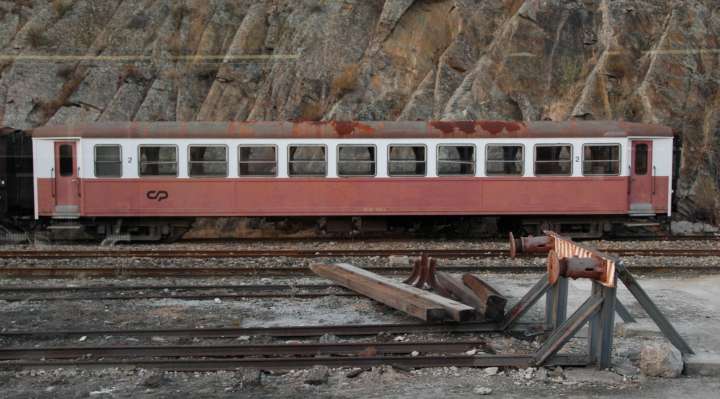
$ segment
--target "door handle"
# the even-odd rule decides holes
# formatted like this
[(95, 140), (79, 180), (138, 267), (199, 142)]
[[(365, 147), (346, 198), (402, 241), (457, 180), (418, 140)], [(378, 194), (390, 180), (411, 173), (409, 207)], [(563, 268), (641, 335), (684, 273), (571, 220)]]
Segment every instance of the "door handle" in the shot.
[(76, 186), (76, 190), (78, 195), (78, 197), (82, 197), (81, 190), (80, 179), (75, 178), (73, 181), (74, 182)]
[(651, 184), (652, 190), (652, 194), (655, 195), (656, 193), (655, 181), (654, 178), (656, 174), (656, 166), (653, 165), (652, 169)]
[(55, 198), (56, 196), (56, 184), (55, 169), (53, 168), (51, 168), (51, 180), (52, 178), (51, 191), (52, 197)]

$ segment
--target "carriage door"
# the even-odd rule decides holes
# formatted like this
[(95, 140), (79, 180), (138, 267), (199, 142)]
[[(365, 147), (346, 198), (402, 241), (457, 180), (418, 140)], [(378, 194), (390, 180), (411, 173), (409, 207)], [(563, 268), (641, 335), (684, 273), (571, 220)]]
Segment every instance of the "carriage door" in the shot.
[(654, 213), (652, 205), (653, 176), (652, 169), (652, 141), (632, 141), (632, 149), (630, 179), (630, 191), (629, 195), (630, 209), (630, 214), (641, 215), (650, 215)]
[(79, 216), (80, 201), (80, 182), (78, 174), (77, 151), (77, 142), (55, 142), (55, 149), (54, 187), (55, 195), (55, 210), (54, 215), (60, 217), (75, 217)]

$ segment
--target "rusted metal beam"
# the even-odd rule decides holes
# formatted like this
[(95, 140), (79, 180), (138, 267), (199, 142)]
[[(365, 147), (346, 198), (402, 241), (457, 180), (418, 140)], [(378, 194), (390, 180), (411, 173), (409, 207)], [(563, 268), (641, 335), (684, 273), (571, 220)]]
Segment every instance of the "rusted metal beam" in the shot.
[(561, 325), (566, 320), (567, 316), (568, 286), (568, 282), (567, 278), (561, 277), (547, 290), (546, 299), (546, 321), (545, 326), (549, 329), (555, 329)]
[(507, 303), (507, 299), (491, 286), (487, 283), (475, 275), (468, 273), (463, 276), (462, 281), (476, 296), (480, 298), (482, 304), (484, 304), (484, 310), (482, 311), (487, 319), (501, 321), (505, 314), (504, 310)]
[(596, 314), (603, 302), (603, 298), (594, 294), (584, 302), (573, 315), (557, 328), (550, 336), (535, 354), (535, 365), (540, 366), (544, 364), (548, 359), (554, 355), (564, 346), (567, 341), (571, 339), (580, 328), (587, 322), (589, 318)]
[(608, 287), (604, 286), (596, 281), (593, 281), (592, 294), (603, 298), (603, 302), (598, 312), (591, 317), (589, 322), (588, 337), (588, 351), (590, 363), (596, 365), (600, 368), (607, 368), (611, 366), (613, 342), (615, 306), (616, 302), (616, 286)]
[(348, 264), (316, 264), (310, 266), (311, 270), (318, 275), (332, 280), (341, 285), (394, 308), (426, 321), (440, 321), (448, 318), (457, 321), (464, 321), (469, 320), (473, 317), (475, 310), (471, 307), (439, 295), (400, 283)]
[(502, 329), (507, 330), (523, 316), (546, 292), (550, 285), (547, 275), (545, 275), (520, 299), (516, 305), (508, 311), (502, 324)]
[(551, 237), (547, 236), (534, 237), (532, 236), (515, 239), (513, 232), (509, 233), (510, 249), (510, 255), (513, 259), (519, 254), (527, 254), (531, 253), (538, 254), (543, 254), (547, 253), (554, 248), (554, 241)]
[(636, 319), (634, 317), (619, 299), (616, 298), (616, 302), (615, 307), (616, 313), (620, 316), (623, 321), (623, 322), (628, 323), (636, 322)]
[(657, 325), (666, 338), (679, 350), (684, 354), (695, 354), (691, 348), (660, 310), (650, 298), (627, 268), (621, 260), (616, 266), (617, 277), (622, 281), (627, 288), (633, 295), (646, 312)]
[(576, 279), (584, 278), (601, 281), (605, 278), (606, 268), (602, 259), (591, 257), (582, 258), (580, 257), (572, 257), (560, 258), (555, 251), (551, 250), (548, 256), (548, 265), (550, 281), (553, 285), (560, 277)]

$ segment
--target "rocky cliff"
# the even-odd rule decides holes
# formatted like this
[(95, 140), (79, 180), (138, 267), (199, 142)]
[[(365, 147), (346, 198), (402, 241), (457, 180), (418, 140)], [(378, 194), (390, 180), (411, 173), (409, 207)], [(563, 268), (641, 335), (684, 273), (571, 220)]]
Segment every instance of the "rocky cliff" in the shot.
[(668, 124), (676, 130), (683, 145), (677, 207), (684, 218), (720, 222), (718, 142), (720, 123), (720, 3), (716, 0), (31, 0), (0, 1), (0, 117), (4, 126), (27, 128), (44, 124), (100, 120), (170, 120), (473, 119), (563, 120), (568, 119), (620, 119)]

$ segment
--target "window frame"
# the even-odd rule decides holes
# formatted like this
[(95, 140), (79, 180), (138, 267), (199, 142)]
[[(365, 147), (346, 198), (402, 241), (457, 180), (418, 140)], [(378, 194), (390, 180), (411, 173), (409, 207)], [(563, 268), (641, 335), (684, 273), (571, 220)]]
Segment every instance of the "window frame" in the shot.
[[(377, 177), (378, 173), (378, 153), (376, 144), (359, 144), (337, 144), (335, 150), (336, 148), (336, 175), (340, 178), (372, 178)], [(366, 148), (370, 147), (373, 148), (374, 153), (373, 155), (374, 161), (340, 161), (340, 147), (362, 147)], [(374, 173), (365, 175), (341, 175), (340, 170), (340, 162), (350, 163), (354, 162), (361, 163), (372, 163), (374, 167)]]
[[(583, 176), (622, 176), (622, 147), (623, 147), (621, 143), (583, 143), (582, 149), (581, 166), (581, 172)], [(613, 174), (585, 174), (585, 148), (591, 146), (602, 146), (607, 147), (614, 146), (618, 147), (618, 169), (617, 173)], [(594, 162), (593, 160), (589, 162)]]
[[(462, 177), (471, 177), (476, 176), (478, 171), (477, 164), (477, 145), (470, 143), (438, 143), (436, 146), (436, 175), (439, 177), (453, 176)], [(456, 174), (452, 173), (446, 174), (440, 174), (440, 162), (466, 164), (470, 162), (464, 161), (445, 160), (441, 161), (440, 158), (440, 147), (471, 147), (473, 150), (473, 155), (471, 163), (473, 168), (472, 173), (468, 174)]]
[[(484, 173), (484, 177), (488, 177), (492, 178), (497, 177), (501, 178), (504, 177), (524, 177), (526, 169), (525, 167), (526, 155), (526, 148), (525, 144), (521, 143), (486, 143), (484, 149), (485, 155), (484, 159), (485, 161), (484, 166), (485, 168)], [(520, 147), (522, 150), (522, 157), (520, 160), (510, 161), (499, 161), (495, 160), (491, 161), (488, 158), (489, 151), (488, 150), (489, 147)], [(519, 162), (521, 166), (521, 169), (519, 173), (513, 174), (499, 173), (501, 174), (488, 174), (488, 162), (494, 162), (496, 163), (501, 162), (506, 163), (515, 162)]]
[[(238, 144), (236, 148), (237, 154), (237, 174), (239, 178), (265, 178), (278, 177), (279, 173), (279, 150), (278, 145), (274, 144)], [(275, 167), (275, 173), (272, 175), (268, 174), (266, 175), (245, 175), (241, 174), (240, 170), (241, 170), (240, 166), (243, 161), (241, 161), (240, 150), (244, 147), (256, 147), (254, 148), (263, 147), (269, 147), (273, 148), (275, 157), (274, 161)], [(271, 162), (265, 161), (246, 161), (243, 163), (269, 163)], [(289, 150), (288, 153), (289, 156)]]
[[(228, 178), (230, 171), (230, 167), (229, 150), (228, 145), (224, 144), (188, 144), (186, 148), (187, 162), (187, 172), (188, 178), (199, 179), (208, 179), (217, 178), (215, 179)], [(191, 161), (191, 147), (221, 147), (225, 149), (225, 161)], [(226, 167), (224, 175), (192, 175), (192, 164), (201, 164), (203, 163), (218, 163), (216, 164), (224, 163)]]
[[(123, 146), (120, 144), (95, 144), (93, 147), (93, 170), (95, 178), (106, 178), (113, 179), (122, 178), (124, 174), (123, 167), (124, 164), (123, 159)], [(98, 160), (97, 159), (97, 147), (117, 147), (120, 149), (118, 162), (100, 161), (100, 163), (120, 163), (120, 174), (117, 176), (98, 176), (97, 169)]]
[[(574, 172), (574, 145), (571, 143), (542, 143), (538, 144), (533, 144), (533, 177), (558, 177), (573, 176)], [(537, 170), (537, 148), (542, 147), (565, 147), (569, 146), (571, 151), (570, 156), (568, 160), (570, 167), (569, 172), (565, 174), (542, 174), (538, 175)], [(541, 161), (544, 162), (560, 162), (558, 161)]]
[[(325, 144), (287, 144), (286, 148), (287, 160), (287, 176), (290, 178), (327, 178), (329, 174), (329, 159), (328, 146)], [(291, 147), (320, 147), (324, 148), (324, 155), (325, 173), (322, 175), (304, 175), (291, 174), (291, 164), (299, 162), (303, 163), (318, 162), (318, 161), (309, 160), (305, 161), (292, 161), (291, 158), (290, 151)]]
[[(387, 176), (392, 178), (397, 177), (417, 178), (421, 178), (428, 177), (428, 145), (421, 143), (416, 144), (387, 144), (386, 147), (387, 158), (386, 161), (386, 166)], [(391, 158), (391, 147), (422, 147), (424, 150), (424, 158), (423, 162), (425, 163), (424, 174), (391, 174), (390, 170)], [(391, 162), (413, 163), (417, 164), (419, 161), (393, 161)]]
[[(175, 144), (139, 144), (137, 152), (138, 158), (137, 157), (138, 173), (138, 178), (146, 178), (155, 179), (160, 178), (179, 177), (180, 169), (179, 149), (179, 145)], [(165, 175), (142, 175), (142, 167), (143, 163), (142, 158), (142, 149), (147, 147), (171, 147), (175, 149), (176, 161), (174, 162), (176, 165), (176, 172), (174, 176), (169, 174)], [(158, 164), (167, 163), (171, 163), (169, 162), (153, 162)]]

